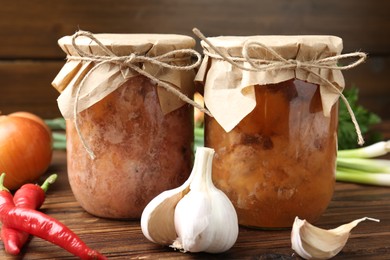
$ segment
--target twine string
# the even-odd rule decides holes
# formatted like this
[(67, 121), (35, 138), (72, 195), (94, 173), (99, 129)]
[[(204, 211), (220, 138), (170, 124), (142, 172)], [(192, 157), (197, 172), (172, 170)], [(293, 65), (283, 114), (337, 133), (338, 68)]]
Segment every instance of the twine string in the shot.
[[(360, 128), (353, 111), (348, 101), (339, 88), (327, 79), (312, 69), (346, 70), (353, 68), (364, 62), (368, 56), (362, 52), (356, 52), (345, 54), (336, 55), (325, 58), (306, 61), (300, 61), (293, 59), (286, 59), (273, 49), (263, 43), (253, 40), (249, 40), (245, 41), (242, 50), (242, 57), (232, 57), (225, 54), (215, 46), (196, 28), (193, 29), (194, 34), (206, 43), (215, 53), (211, 53), (204, 49), (204, 54), (215, 59), (223, 60), (242, 70), (256, 72), (273, 70), (292, 69), (301, 69), (315, 76), (323, 82), (331, 89), (337, 93), (345, 104), (348, 112), (354, 125), (357, 136), (357, 141), (359, 145), (364, 145), (364, 140)], [(250, 58), (249, 54), (249, 50), (254, 47), (260, 47), (267, 51), (274, 59), (270, 60)], [(352, 58), (356, 60), (346, 65), (337, 65), (338, 61)]]
[[(67, 60), (73, 60), (97, 62), (97, 64), (90, 70), (88, 72), (77, 87), (74, 104), (73, 115), (74, 116), (75, 128), (82, 144), (92, 160), (97, 157), (87, 143), (80, 129), (78, 114), (78, 106), (80, 95), (80, 93), (85, 81), (94, 70), (100, 66), (107, 63), (115, 64), (123, 68), (128, 68), (150, 79), (155, 84), (163, 88), (167, 91), (175, 95), (183, 101), (195, 107), (206, 114), (212, 116), (208, 110), (190, 98), (172, 85), (157, 78), (139, 67), (139, 64), (144, 63), (152, 64), (167, 69), (183, 71), (189, 71), (194, 69), (199, 66), (202, 60), (201, 54), (192, 49), (184, 49), (174, 50), (158, 56), (150, 57), (133, 53), (127, 56), (117, 56), (91, 33), (86, 31), (77, 31), (72, 38), (72, 45), (78, 54), (79, 56), (68, 55)], [(76, 39), (82, 36), (87, 37), (94, 42), (104, 51), (106, 55), (97, 55), (83, 51), (76, 43)], [(188, 60), (192, 57), (196, 58), (195, 62), (188, 65), (176, 65), (171, 62)], [(179, 55), (183, 56), (181, 59), (174, 56)]]

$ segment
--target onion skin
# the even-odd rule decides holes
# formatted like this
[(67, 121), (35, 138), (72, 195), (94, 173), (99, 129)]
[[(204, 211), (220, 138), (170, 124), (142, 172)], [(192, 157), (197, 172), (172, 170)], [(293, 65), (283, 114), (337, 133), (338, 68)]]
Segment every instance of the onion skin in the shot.
[(15, 112), (8, 115), (9, 116), (14, 117), (18, 117), (27, 118), (33, 120), (38, 123), (42, 125), (48, 132), (51, 136), (51, 131), (47, 124), (45, 123), (43, 119), (36, 115), (28, 112), (21, 111), (19, 112)]
[(27, 112), (18, 112), (6, 116), (4, 115), (0, 116), (0, 173), (4, 172), (8, 175), (4, 182), (5, 187), (11, 190), (14, 190), (27, 183), (36, 181), (39, 177), (45, 173), (51, 162), (52, 156), (52, 137), (50, 129), (45, 124), (42, 119), (35, 115)]

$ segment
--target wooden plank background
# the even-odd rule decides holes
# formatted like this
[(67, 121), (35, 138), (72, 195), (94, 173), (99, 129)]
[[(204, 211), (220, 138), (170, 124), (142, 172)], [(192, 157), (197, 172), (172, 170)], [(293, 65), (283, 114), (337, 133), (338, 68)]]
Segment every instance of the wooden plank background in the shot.
[(369, 53), (369, 59), (364, 65), (344, 73), (348, 87), (354, 85), (359, 87), (362, 104), (385, 119), (390, 119), (390, 115), (387, 111), (390, 106), (390, 89), (388, 79), (390, 72), (390, 1), (384, 0), (359, 1), (351, 0), (297, 0), (293, 1), (285, 0), (272, 1), (258, 0), (141, 0), (86, 0), (82, 1), (76, 0), (16, 0), (12, 1), (0, 0), (0, 112), (7, 113), (18, 110), (27, 110), (48, 118), (59, 116), (56, 100), (58, 93), (52, 88), (50, 83), (64, 63), (65, 56), (58, 46), (57, 41), (61, 36), (73, 34), (78, 28), (96, 33), (175, 33), (193, 36), (191, 29), (197, 26), (206, 36), (231, 35), (329, 34), (342, 37), (344, 41), (344, 53), (360, 50)]

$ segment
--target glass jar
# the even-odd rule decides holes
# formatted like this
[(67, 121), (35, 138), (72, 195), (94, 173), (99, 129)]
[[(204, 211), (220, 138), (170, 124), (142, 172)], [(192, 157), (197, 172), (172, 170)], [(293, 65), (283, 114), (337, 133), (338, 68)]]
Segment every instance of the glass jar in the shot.
[[(316, 221), (326, 209), (334, 193), (337, 146), (338, 102), (333, 93), (325, 93), (329, 89), (323, 82), (306, 70), (297, 67), (263, 70), (252, 67), (250, 72), (224, 60), (207, 43), (201, 42), (207, 56), (196, 79), (204, 84), (204, 92), (205, 104), (214, 116), (205, 118), (205, 145), (215, 149), (215, 156), (213, 166), (213, 181), (231, 200), (237, 211), (239, 223), (245, 226), (270, 229), (291, 227), (296, 216), (312, 222)], [(274, 51), (288, 62), (297, 60), (303, 62), (338, 54), (341, 50), (341, 39), (336, 37), (294, 36), (275, 37), (271, 36), (251, 37), (216, 37), (208, 39), (220, 52), (240, 65), (248, 67), (249, 63), (243, 62), (243, 49), (248, 39), (262, 43), (245, 50), (259, 67), (266, 61), (272, 62), (276, 59), (271, 52)], [(343, 87), (342, 75), (331, 70), (315, 71), (325, 76), (334, 84)], [(262, 46), (270, 47), (271, 51), (265, 50)], [(280, 63), (274, 66), (287, 65)]]
[(257, 104), (253, 111), (244, 118), (234, 129), (227, 133), (214, 118), (206, 117), (205, 134), (205, 145), (214, 148), (216, 152), (213, 167), (213, 176), (216, 186), (223, 190), (233, 202), (236, 208), (240, 224), (248, 226), (270, 228), (291, 226), (296, 215), (311, 222), (317, 220), (327, 207), (333, 195), (335, 179), (335, 167), (337, 140), (337, 106), (332, 107), (331, 117), (325, 117), (322, 112), (322, 108), (318, 85), (294, 79), (279, 83), (268, 85), (255, 85), (255, 91)]
[[(188, 177), (191, 171), (193, 155), (193, 108), (176, 97), (157, 86), (154, 80), (121, 66), (114, 64), (102, 64), (102, 68), (97, 68), (99, 60), (90, 65), (87, 61), (68, 57), (68, 62), (64, 68), (68, 73), (60, 73), (53, 85), (58, 88), (64, 80), (69, 82), (59, 98), (60, 109), (67, 121), (67, 166), (69, 182), (75, 198), (86, 211), (96, 216), (121, 219), (138, 218), (149, 201), (163, 191), (180, 186)], [(174, 35), (100, 35), (95, 36), (119, 55), (129, 55), (133, 53), (154, 57), (175, 49), (194, 48), (195, 42), (191, 37)], [(176, 72), (165, 69), (152, 68), (153, 64), (141, 64), (137, 61), (137, 66), (159, 78), (160, 77), (169, 82), (190, 97), (193, 93), (194, 70)], [(71, 116), (76, 101), (81, 107), (91, 98), (83, 99), (86, 93), (80, 93), (80, 97), (75, 97), (76, 89), (93, 89), (90, 95), (101, 95), (96, 89), (104, 82), (104, 89), (117, 85), (115, 89), (77, 113), (77, 119)], [(91, 54), (101, 54), (102, 50), (91, 39), (78, 39), (80, 48), (90, 45)], [(78, 56), (69, 36), (59, 42), (68, 55)], [(171, 56), (169, 60), (177, 66), (190, 63), (190, 57), (178, 57), (176, 62)], [(87, 147), (96, 155), (94, 159), (90, 158)], [(72, 75), (73, 79), (69, 81), (62, 75)], [(83, 80), (92, 86), (80, 85)], [(79, 73), (88, 66), (87, 72)], [(127, 73), (132, 73), (127, 77), (122, 77)], [(75, 67), (79, 71), (74, 74)], [(103, 68), (107, 65), (108, 70)]]

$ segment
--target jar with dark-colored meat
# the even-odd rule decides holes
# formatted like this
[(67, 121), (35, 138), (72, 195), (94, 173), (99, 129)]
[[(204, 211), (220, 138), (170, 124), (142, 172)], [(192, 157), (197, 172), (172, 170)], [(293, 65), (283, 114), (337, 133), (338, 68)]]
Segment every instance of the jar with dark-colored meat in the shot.
[(269, 229), (286, 228), (291, 227), (296, 216), (314, 223), (324, 213), (332, 198), (334, 190), (337, 148), (338, 101), (345, 84), (343, 76), (336, 63), (342, 51), (342, 39), (334, 36), (296, 35), (294, 36), (224, 36), (205, 38), (201, 42), (205, 57), (195, 79), (204, 86), (204, 101), (212, 116), (205, 119), (205, 145), (216, 150), (213, 165), (213, 180), (216, 186), (226, 193), (236, 208), (239, 223), (244, 226)]
[(330, 117), (324, 117), (318, 85), (295, 79), (292, 79), (281, 83), (255, 86), (256, 106), (232, 131), (226, 132), (215, 119), (206, 116), (206, 125), (205, 138), (206, 146), (214, 148), (216, 152), (213, 167), (213, 179), (216, 185), (225, 192), (232, 201), (237, 211), (240, 225), (265, 228), (275, 228), (290, 227), (295, 217), (298, 216), (311, 222), (317, 220), (326, 209), (332, 197), (335, 183), (335, 164), (337, 148), (337, 106), (333, 106)]

